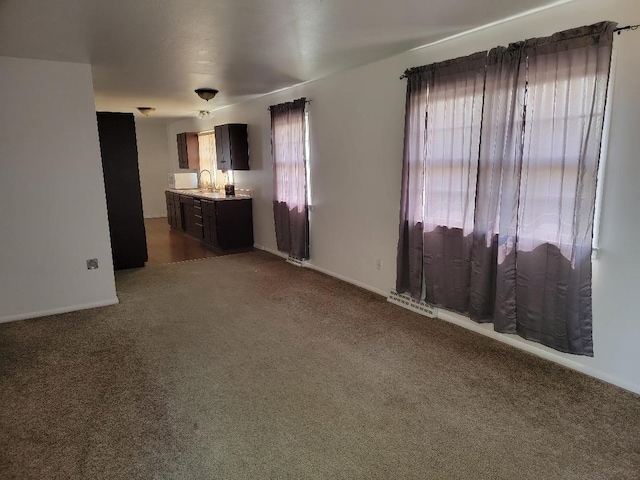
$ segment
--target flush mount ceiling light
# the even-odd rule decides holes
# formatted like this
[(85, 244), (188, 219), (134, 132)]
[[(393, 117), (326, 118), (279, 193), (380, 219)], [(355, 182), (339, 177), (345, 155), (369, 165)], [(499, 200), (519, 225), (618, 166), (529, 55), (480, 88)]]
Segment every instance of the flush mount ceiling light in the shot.
[(148, 116), (153, 113), (156, 109), (157, 108), (151, 107), (137, 107), (138, 111), (143, 114), (143, 115)]
[(200, 88), (195, 90), (195, 93), (201, 98), (207, 101), (211, 100), (212, 99), (217, 95), (218, 91), (219, 90), (208, 88)]
[(195, 116), (199, 119), (209, 119), (214, 117), (214, 116), (213, 112), (206, 110), (202, 110)]

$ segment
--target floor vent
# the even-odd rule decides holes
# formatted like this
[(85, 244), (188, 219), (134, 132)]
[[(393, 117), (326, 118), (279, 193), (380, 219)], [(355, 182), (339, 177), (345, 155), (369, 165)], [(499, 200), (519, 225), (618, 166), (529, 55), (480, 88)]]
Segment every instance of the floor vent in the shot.
[(304, 266), (304, 261), (299, 259), (295, 257), (289, 256), (286, 260), (286, 262), (295, 266), (301, 267)]
[(407, 294), (399, 294), (393, 289), (387, 298), (387, 301), (394, 304), (417, 313), (433, 318), (437, 318), (437, 307), (422, 301), (417, 301)]

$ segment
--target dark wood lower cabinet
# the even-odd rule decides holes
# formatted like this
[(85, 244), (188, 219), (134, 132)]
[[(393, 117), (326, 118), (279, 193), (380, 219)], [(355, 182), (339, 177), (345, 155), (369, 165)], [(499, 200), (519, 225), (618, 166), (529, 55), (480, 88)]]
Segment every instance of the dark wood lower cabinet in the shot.
[(166, 191), (165, 194), (166, 199), (167, 215), (167, 221), (170, 226), (176, 228), (175, 207), (174, 196), (173, 192)]
[(235, 199), (231, 200), (211, 201), (202, 200), (202, 204), (204, 235), (204, 242), (215, 249), (223, 250), (249, 248), (253, 247), (252, 199)]
[(215, 206), (215, 202), (209, 201), (203, 201), (202, 204), (203, 222), (204, 238), (204, 242), (209, 245), (218, 245), (217, 222), (216, 211)]
[(180, 230), (183, 230), (182, 217), (182, 210), (180, 202), (180, 195), (172, 192), (166, 191), (167, 217), (168, 224), (173, 228)]
[(167, 221), (172, 228), (183, 231), (196, 238), (203, 241), (206, 245), (216, 250), (231, 250), (253, 248), (252, 199), (244, 198), (213, 200), (206, 200), (187, 195), (182, 195), (174, 192), (166, 191), (167, 209)]
[(183, 223), (183, 230), (190, 235), (201, 240), (203, 239), (202, 221), (201, 204), (201, 200), (190, 196), (180, 195), (180, 200)]

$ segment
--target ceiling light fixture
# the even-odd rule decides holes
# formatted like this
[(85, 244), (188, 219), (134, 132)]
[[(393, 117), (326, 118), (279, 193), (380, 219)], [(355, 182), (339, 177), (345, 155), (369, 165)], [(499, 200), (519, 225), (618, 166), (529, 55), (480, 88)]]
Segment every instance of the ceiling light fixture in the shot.
[(214, 117), (214, 116), (213, 112), (206, 110), (201, 110), (196, 116), (197, 118), (202, 120), (205, 119), (210, 119)]
[(208, 88), (200, 88), (195, 90), (195, 93), (201, 98), (207, 101), (211, 100), (212, 99), (217, 95), (218, 91), (219, 90)]
[(137, 107), (138, 111), (143, 114), (143, 115), (148, 116), (153, 113), (156, 109), (157, 108), (151, 107)]

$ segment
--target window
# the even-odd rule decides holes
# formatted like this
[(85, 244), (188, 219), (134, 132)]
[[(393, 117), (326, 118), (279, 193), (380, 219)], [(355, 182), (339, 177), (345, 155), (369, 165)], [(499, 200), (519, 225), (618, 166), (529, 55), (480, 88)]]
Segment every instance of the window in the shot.
[(426, 138), (425, 167), (426, 171), (424, 188), (425, 194), (425, 230), (430, 231), (439, 226), (462, 229), (468, 234), (473, 227), (477, 169), (477, 154), (479, 146), (482, 111), (482, 76), (473, 74), (469, 76), (459, 76), (445, 83), (432, 85), (428, 89), (426, 111)]
[[(222, 190), (226, 184), (233, 183), (233, 170), (223, 171), (217, 169), (217, 162), (215, 136), (214, 131), (204, 132), (198, 134), (200, 164), (199, 173), (201, 181), (201, 187), (206, 188), (212, 188), (215, 190)], [(210, 176), (202, 173), (206, 170)]]

